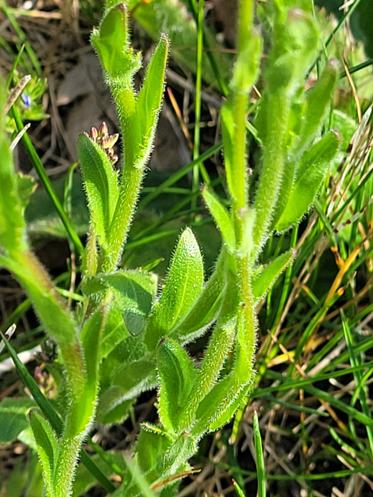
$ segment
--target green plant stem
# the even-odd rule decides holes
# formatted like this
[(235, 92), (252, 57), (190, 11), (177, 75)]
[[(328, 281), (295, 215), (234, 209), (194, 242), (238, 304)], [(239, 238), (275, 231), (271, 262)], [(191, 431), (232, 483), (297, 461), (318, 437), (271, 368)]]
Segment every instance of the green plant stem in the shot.
[(61, 355), (65, 366), (72, 397), (76, 399), (76, 403), (80, 401), (80, 397), (84, 390), (85, 380), (85, 367), (83, 355), (74, 320), (56, 291), (47, 273), (42, 265), (35, 255), (29, 250), (13, 252), (7, 263), (8, 269), (12, 271), (27, 291), (36, 311), (49, 334), (56, 342), (60, 349)]
[(255, 201), (258, 222), (256, 223), (254, 231), (254, 242), (256, 254), (261, 249), (268, 233), (270, 226), (273, 214), (277, 201), (284, 167), (285, 157), (284, 153), (289, 111), (289, 100), (285, 91), (279, 90), (273, 94), (267, 96), (266, 108), (266, 112), (272, 115), (266, 117), (267, 128), (266, 131), (266, 139), (263, 152), (263, 160), (261, 176), (256, 194)]
[[(83, 246), (81, 241), (70, 221), (58, 197), (55, 192), (51, 182), (37, 153), (27, 133), (24, 133), (22, 137), (22, 141), (31, 160), (43, 185), (53, 204), (66, 230), (67, 234), (78, 254), (82, 254), (83, 250)], [(19, 112), (14, 105), (10, 111), (15, 122), (18, 133), (25, 128)]]
[(248, 374), (251, 375), (253, 370), (253, 366), (256, 343), (256, 334), (257, 320), (255, 310), (255, 300), (253, 294), (251, 282), (251, 274), (250, 257), (246, 256), (241, 258), (239, 256), (236, 261), (239, 284), (239, 292), (241, 311), (239, 315), (238, 330), (237, 339), (240, 345), (242, 361), (240, 359), (241, 364), (238, 369), (243, 371), (239, 374), (245, 376)]
[[(246, 246), (248, 242), (246, 238), (244, 217), (248, 210), (248, 193), (247, 154), (247, 130), (246, 126), (248, 110), (249, 97), (247, 87), (234, 88), (232, 97), (235, 120), (234, 147), (234, 170), (233, 175), (235, 182), (235, 196), (233, 200), (233, 213), (236, 233), (237, 247), (245, 250), (236, 254), (236, 266), (238, 278), (239, 305), (237, 341), (240, 352), (238, 356), (237, 373), (245, 384), (252, 374), (255, 349), (256, 333), (256, 325), (255, 304), (251, 285), (250, 254), (252, 247)], [(238, 51), (237, 57), (238, 61), (247, 46), (248, 36), (252, 36), (252, 29), (254, 10), (254, 4), (252, 0), (241, 0), (239, 4), (237, 47)]]
[[(233, 141), (233, 149), (234, 153), (233, 168), (234, 191), (233, 196), (233, 213), (236, 231), (237, 243), (239, 244), (242, 239), (242, 210), (246, 209), (248, 200), (247, 195), (248, 188), (247, 159), (246, 148), (247, 150), (247, 136), (246, 127), (248, 108), (249, 95), (246, 87), (242, 86), (233, 88), (232, 95), (232, 101), (235, 126)], [(252, 29), (254, 8), (254, 4), (252, 0), (240, 0), (238, 14), (237, 59), (239, 62), (241, 53), (242, 54), (247, 46), (248, 40), (252, 33)]]
[(266, 497), (266, 485), (265, 466), (264, 462), (262, 442), (261, 438), (260, 429), (257, 413), (255, 411), (254, 414), (253, 423), (254, 439), (256, 458), (257, 479), (258, 483), (258, 497)]
[(123, 247), (127, 239), (129, 230), (136, 206), (143, 177), (143, 170), (130, 165), (124, 167), (118, 200), (110, 228), (109, 239), (110, 254), (104, 259), (102, 270), (108, 272), (114, 271), (120, 261)]

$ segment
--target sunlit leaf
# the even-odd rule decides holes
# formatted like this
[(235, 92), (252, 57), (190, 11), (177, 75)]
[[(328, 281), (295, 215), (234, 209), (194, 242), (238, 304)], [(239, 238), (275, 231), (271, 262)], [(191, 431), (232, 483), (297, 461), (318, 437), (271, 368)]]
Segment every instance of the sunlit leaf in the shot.
[(36, 411), (31, 411), (29, 418), (31, 426), (36, 443), (38, 456), (43, 470), (43, 474), (44, 484), (47, 490), (49, 496), (53, 496), (55, 491), (54, 482), (54, 473), (58, 455), (58, 441), (55, 433), (47, 420)]
[(172, 433), (177, 431), (181, 409), (187, 400), (193, 386), (196, 375), (196, 370), (192, 360), (184, 349), (176, 342), (169, 339), (159, 346), (157, 356), (157, 366), (160, 378), (159, 399), (159, 415), (162, 423), (165, 428)]
[(321, 186), (329, 167), (329, 163), (338, 151), (339, 144), (339, 140), (337, 136), (334, 132), (329, 132), (318, 142), (312, 146), (304, 156), (298, 170), (298, 176), (291, 192), (286, 206), (276, 226), (276, 231), (283, 231), (299, 221), (308, 210), (312, 204)]
[(83, 176), (84, 187), (86, 191), (91, 218), (95, 231), (102, 246), (107, 247), (107, 239), (118, 196), (117, 174), (114, 170), (109, 158), (103, 149), (86, 135), (83, 134), (79, 136), (78, 143), (79, 158)]
[(223, 240), (229, 249), (229, 250), (234, 251), (235, 247), (235, 234), (233, 225), (232, 220), (228, 212), (217, 196), (211, 192), (208, 188), (204, 188), (202, 194), (208, 208), (210, 212), (213, 217), (216, 224), (222, 234)]
[(204, 275), (203, 274), (203, 263), (198, 244), (191, 230), (187, 228), (181, 236), (178, 242), (164, 285), (160, 298), (153, 307), (146, 330), (145, 339), (148, 346), (152, 348), (156, 345), (160, 338), (167, 335), (178, 322), (186, 315), (202, 292)]
[(259, 300), (262, 299), (271, 288), (281, 274), (286, 268), (294, 258), (296, 252), (292, 251), (288, 251), (274, 259), (267, 264), (263, 266), (259, 266), (256, 270), (254, 274), (252, 283), (253, 287), (253, 292), (255, 299)]

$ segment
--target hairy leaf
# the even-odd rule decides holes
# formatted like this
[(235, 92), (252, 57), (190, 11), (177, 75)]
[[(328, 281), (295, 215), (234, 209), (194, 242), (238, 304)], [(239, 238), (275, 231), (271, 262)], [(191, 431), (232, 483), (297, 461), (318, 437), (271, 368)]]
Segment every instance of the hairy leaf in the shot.
[(304, 156), (298, 170), (298, 176), (291, 192), (286, 206), (276, 226), (276, 231), (283, 231), (299, 221), (312, 204), (318, 192), (327, 172), (329, 167), (329, 163), (338, 151), (339, 144), (339, 140), (334, 132), (329, 132), (318, 142), (312, 146)]
[(319, 132), (325, 118), (325, 115), (330, 105), (331, 101), (338, 79), (338, 66), (335, 61), (330, 61), (325, 67), (319, 79), (306, 95), (305, 103), (306, 105), (302, 121), (302, 125), (299, 133), (299, 137), (295, 154), (299, 157), (310, 146), (316, 135)]
[(163, 434), (150, 431), (144, 426), (141, 430), (136, 446), (136, 458), (140, 468), (144, 474), (148, 476), (149, 480), (151, 481), (157, 477), (157, 470), (163, 457), (170, 445), (170, 440)]
[(38, 456), (43, 470), (44, 484), (46, 488), (48, 496), (52, 497), (55, 493), (54, 483), (53, 482), (54, 478), (55, 466), (57, 462), (58, 454), (58, 441), (55, 433), (47, 420), (36, 411), (34, 409), (29, 416), (31, 426), (36, 443)]
[(13, 442), (23, 430), (29, 426), (29, 422), (27, 418), (27, 411), (36, 404), (28, 398), (5, 398), (0, 403), (0, 443), (6, 443)]
[(164, 427), (171, 433), (177, 433), (180, 420), (180, 411), (187, 400), (193, 386), (196, 375), (196, 371), (192, 360), (184, 349), (176, 342), (168, 339), (159, 346), (157, 356), (157, 365), (160, 379), (159, 398), (159, 408), (158, 408), (160, 419)]
[(220, 255), (212, 275), (207, 282), (200, 295), (184, 319), (181, 320), (171, 332), (171, 336), (185, 344), (195, 339), (203, 333), (216, 319), (220, 311), (226, 286), (225, 269), (225, 257), (224, 252)]
[(304, 83), (304, 78), (309, 67), (317, 53), (318, 30), (311, 13), (301, 11), (297, 9), (288, 9), (283, 6), (277, 5), (273, 36), (273, 44), (268, 57), (265, 74), (266, 85), (256, 122), (257, 127), (263, 148), (263, 156), (258, 186), (255, 197), (256, 220), (254, 230), (254, 242), (258, 253), (272, 227), (272, 218), (277, 214), (275, 210), (283, 182), (290, 128), (289, 118), (293, 97)]
[(35, 179), (31, 176), (20, 173), (17, 173), (18, 192), (21, 204), (24, 210), (27, 206), (29, 202), (31, 195), (35, 191), (37, 187), (37, 183)]
[(220, 231), (221, 231), (224, 243), (225, 243), (230, 251), (234, 251), (236, 243), (235, 238), (235, 234), (233, 225), (232, 220), (228, 212), (217, 196), (212, 193), (208, 188), (204, 188), (202, 193), (203, 197), (212, 216), (216, 224)]
[(211, 336), (201, 364), (193, 384), (191, 392), (188, 397), (184, 402), (183, 412), (180, 416), (180, 422), (183, 429), (189, 429), (192, 422), (194, 421), (197, 409), (200, 403), (212, 389), (217, 381), (222, 368), (232, 347), (233, 343), (236, 321), (235, 317), (225, 321), (227, 314), (224, 314), (222, 320), (216, 324)]
[[(137, 99), (136, 112), (134, 118), (140, 125), (140, 133), (135, 142), (137, 149), (136, 155), (133, 159), (129, 156), (128, 149), (126, 151), (126, 159), (137, 168), (143, 168), (147, 162), (153, 145), (154, 137), (163, 96), (165, 81), (165, 74), (169, 47), (169, 43), (166, 36), (162, 35), (161, 39), (153, 54), (147, 67), (143, 83)], [(130, 126), (127, 131), (130, 132)]]
[(132, 405), (132, 401), (144, 391), (154, 387), (156, 383), (155, 370), (155, 364), (149, 359), (146, 358), (123, 364), (123, 366), (116, 369), (110, 379), (110, 384), (101, 392), (97, 413), (97, 418), (100, 422), (107, 423), (112, 422), (113, 419), (123, 418), (127, 413), (127, 409)]
[(191, 230), (187, 228), (181, 236), (178, 242), (163, 289), (161, 296), (154, 306), (150, 316), (148, 325), (145, 334), (145, 341), (150, 348), (154, 348), (158, 342), (162, 337), (167, 335), (188, 312), (192, 307), (201, 293), (203, 288), (203, 263), (198, 244)]
[(127, 9), (123, 3), (119, 3), (106, 11), (98, 29), (94, 30), (91, 37), (91, 43), (95, 48), (100, 58), (103, 67), (109, 78), (115, 82), (129, 84), (133, 74), (141, 67), (141, 57), (139, 53), (135, 53), (129, 45), (129, 39), (128, 18)]
[(96, 234), (102, 247), (108, 249), (107, 242), (110, 227), (118, 197), (118, 190), (117, 175), (113, 168), (109, 158), (101, 147), (84, 134), (81, 134), (78, 140), (79, 159), (83, 175), (83, 181), (87, 196), (91, 219)]
[(252, 283), (253, 287), (253, 293), (256, 300), (262, 299), (275, 283), (278, 278), (291, 262), (294, 259), (295, 253), (294, 251), (289, 251), (282, 254), (268, 263), (264, 266), (259, 266), (256, 270), (254, 274)]

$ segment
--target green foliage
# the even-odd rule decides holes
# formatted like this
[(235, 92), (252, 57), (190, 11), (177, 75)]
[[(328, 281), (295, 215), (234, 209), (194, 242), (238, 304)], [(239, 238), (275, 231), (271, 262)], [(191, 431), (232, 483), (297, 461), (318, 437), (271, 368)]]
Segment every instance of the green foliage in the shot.
[(184, 349), (176, 342), (167, 339), (158, 347), (157, 360), (157, 365), (160, 377), (159, 398), (159, 414), (161, 422), (167, 431), (171, 433), (177, 433), (180, 420), (180, 414), (182, 409), (190, 394), (195, 383), (196, 371), (192, 360)]
[(215, 270), (207, 282), (190, 310), (171, 332), (170, 334), (182, 342), (187, 343), (197, 338), (210, 325), (215, 321), (220, 311), (226, 284), (225, 269), (225, 258), (222, 254), (217, 261)]
[(80, 164), (83, 175), (90, 213), (94, 231), (98, 238), (100, 244), (104, 250), (108, 251), (108, 240), (110, 228), (118, 198), (118, 181), (116, 172), (114, 171), (110, 160), (102, 148), (85, 135), (81, 135), (78, 140), (78, 147)]
[(337, 136), (333, 131), (326, 134), (305, 153), (300, 162), (294, 184), (289, 194), (286, 205), (276, 225), (276, 230), (281, 231), (290, 227), (295, 223), (299, 221), (312, 204), (319, 190), (328, 170), (331, 161), (337, 153), (339, 145), (339, 140)]
[(226, 244), (230, 251), (234, 252), (236, 243), (234, 228), (229, 213), (216, 195), (215, 195), (207, 189), (204, 189), (202, 194), (208, 208), (215, 221), (217, 226), (221, 232), (225, 244)]
[(145, 341), (150, 348), (154, 348), (159, 340), (168, 334), (189, 311), (201, 293), (203, 285), (203, 263), (198, 244), (191, 230), (187, 228), (181, 236), (178, 242), (162, 291), (161, 295), (153, 307), (145, 333)]
[[(223, 147), (228, 198), (225, 205), (209, 187), (204, 187), (202, 196), (222, 236), (223, 243), (215, 268), (205, 283), (202, 253), (192, 230), (187, 227), (180, 236), (166, 276), (157, 296), (157, 278), (150, 272), (121, 268), (121, 257), (131, 224), (147, 162), (152, 148), (163, 95), (169, 40), (162, 36), (147, 66), (142, 84), (136, 90), (135, 77), (142, 64), (141, 54), (131, 48), (127, 7), (123, 2), (108, 1), (98, 28), (93, 31), (91, 41), (98, 55), (118, 113), (123, 150), (118, 173), (114, 168), (110, 143), (98, 140), (93, 129), (90, 136), (83, 134), (78, 139), (79, 157), (90, 216), (90, 228), (81, 271), (80, 304), (71, 310), (30, 248), (25, 235), (24, 211), (34, 186), (31, 180), (15, 173), (4, 123), (0, 123), (0, 148), (2, 160), (0, 171), (0, 261), (23, 285), (45, 330), (58, 346), (59, 360), (65, 372), (63, 387), (67, 409), (59, 416), (30, 381), (11, 347), (7, 346), (24, 381), (32, 386), (32, 394), (49, 421), (34, 411), (29, 416), (43, 473), (47, 497), (65, 497), (71, 494), (81, 447), (93, 422), (112, 423), (125, 418), (141, 391), (158, 388), (157, 407), (160, 425), (143, 425), (132, 457), (116, 469), (124, 479), (114, 494), (123, 497), (142, 495), (173, 495), (178, 472), (188, 470), (188, 459), (194, 454), (202, 436), (227, 424), (245, 402), (255, 379), (254, 360), (257, 330), (257, 304), (274, 286), (278, 278), (294, 260), (295, 251), (283, 247), (267, 265), (259, 265), (266, 241), (276, 231), (285, 230), (297, 224), (314, 202), (339, 147), (339, 140), (332, 130), (321, 135), (337, 79), (335, 64), (327, 64), (319, 80), (310, 91), (304, 92), (304, 79), (320, 48), (318, 27), (307, 2), (301, 10), (291, 1), (278, 1), (270, 8), (273, 33), (262, 79), (261, 96), (254, 119), (261, 156), (253, 178), (248, 175), (248, 120), (250, 91), (258, 79), (263, 45), (262, 38), (253, 27), (254, 2), (240, 0), (237, 53), (227, 97), (221, 112)], [(24, 412), (11, 425), (8, 412), (0, 407), (0, 413), (6, 424), (1, 437), (8, 439), (17, 436), (26, 427)], [(185, 345), (210, 329), (207, 345), (198, 363), (189, 354)], [(259, 427), (256, 419), (254, 426), (258, 463), (262, 465)], [(257, 467), (261, 478), (261, 496), (265, 490), (263, 467)], [(91, 472), (100, 476), (100, 468), (87, 464)], [(106, 488), (113, 489), (101, 474)]]
[(264, 266), (258, 266), (255, 271), (252, 282), (253, 288), (253, 294), (255, 299), (259, 300), (263, 298), (266, 294), (272, 287), (278, 278), (281, 274), (287, 267), (295, 257), (295, 253), (293, 251), (289, 251), (282, 254)]
[(34, 402), (27, 398), (5, 398), (0, 403), (0, 443), (4, 443), (13, 442), (23, 430), (24, 430), (28, 427), (27, 413), (30, 408), (34, 406)]
[(58, 443), (56, 435), (47, 420), (37, 413), (37, 411), (31, 411), (30, 416), (30, 423), (37, 446), (37, 451), (43, 471), (44, 482), (47, 494), (52, 496), (55, 494), (54, 481), (54, 475), (58, 454)]
[[(136, 0), (127, 0), (127, 4), (136, 21), (154, 40), (158, 40), (161, 33), (165, 32), (169, 36), (172, 47), (172, 56), (178, 63), (196, 73), (196, 59), (190, 55), (196, 53), (197, 45), (197, 35), (196, 22), (190, 14), (188, 7), (192, 9), (193, 13), (196, 17), (195, 3), (187, 0), (156, 0), (140, 3)], [(216, 34), (211, 32), (208, 26), (203, 25), (204, 44), (208, 49), (202, 58), (202, 76), (205, 81), (213, 85), (219, 86), (221, 90), (225, 89), (225, 80), (228, 79), (231, 62), (231, 57), (227, 54), (216, 38)]]

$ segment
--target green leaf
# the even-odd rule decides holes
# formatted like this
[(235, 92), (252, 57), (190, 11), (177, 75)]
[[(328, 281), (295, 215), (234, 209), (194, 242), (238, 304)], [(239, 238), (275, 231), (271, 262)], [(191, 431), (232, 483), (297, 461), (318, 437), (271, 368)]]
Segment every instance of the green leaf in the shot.
[(141, 496), (146, 497), (156, 497), (156, 494), (152, 490), (149, 483), (145, 477), (137, 464), (136, 460), (125, 459), (125, 462), (131, 476), (139, 491)]
[(212, 389), (216, 383), (233, 344), (236, 325), (236, 318), (227, 319), (228, 313), (224, 312), (221, 322), (216, 324), (211, 336), (201, 364), (195, 379), (190, 393), (187, 399), (184, 400), (184, 406), (180, 422), (182, 428), (188, 431), (195, 418), (196, 412), (200, 403)]
[(226, 417), (226, 412), (229, 411), (229, 416), (232, 417), (234, 413), (230, 408), (232, 404), (236, 405), (237, 398), (240, 392), (238, 382), (233, 374), (229, 374), (217, 383), (203, 400), (200, 404), (196, 413), (196, 423), (192, 430), (192, 434), (199, 436), (211, 430), (215, 421), (220, 420), (224, 415), (224, 422), (228, 422), (230, 418)]
[(84, 393), (77, 406), (74, 419), (70, 424), (69, 427), (73, 435), (80, 433), (85, 430), (92, 419), (96, 407), (99, 383), (100, 348), (102, 335), (106, 320), (106, 312), (101, 307), (90, 316), (85, 322), (81, 333), (83, 354), (85, 359), (86, 369), (86, 379)]
[(121, 343), (129, 336), (128, 332), (126, 328), (125, 323), (123, 319), (123, 314), (122, 310), (118, 304), (114, 300), (108, 307), (108, 314), (104, 328), (102, 333), (100, 351), (99, 350), (101, 359), (105, 358)]
[(338, 66), (335, 61), (329, 61), (325, 67), (319, 79), (306, 95), (305, 101), (306, 105), (302, 121), (302, 125), (299, 133), (299, 137), (295, 146), (295, 154), (298, 158), (310, 146), (316, 135), (320, 130), (331, 102), (332, 97), (338, 80)]
[(208, 430), (211, 432), (217, 431), (230, 422), (237, 411), (247, 398), (249, 389), (251, 387), (248, 386), (241, 388), (237, 396), (234, 397), (234, 399), (229, 399), (225, 406), (221, 410), (219, 414), (209, 425)]
[(181, 433), (179, 437), (174, 442), (170, 447), (164, 458), (162, 466), (161, 477), (172, 476), (182, 471), (186, 471), (190, 468), (187, 464), (188, 459), (196, 453), (197, 449), (197, 439), (189, 434)]
[(91, 37), (91, 42), (98, 54), (104, 69), (110, 79), (120, 82), (125, 78), (128, 85), (133, 75), (141, 66), (141, 58), (140, 54), (134, 52), (129, 46), (129, 33), (127, 9), (123, 3), (119, 3), (105, 13), (99, 28), (94, 30)]
[(178, 242), (163, 289), (162, 293), (159, 299), (155, 304), (151, 313), (145, 333), (145, 341), (149, 348), (153, 349), (161, 338), (167, 335), (188, 312), (192, 307), (201, 293), (203, 288), (203, 263), (198, 244), (191, 230), (187, 228), (181, 236)]
[(19, 434), (29, 426), (29, 422), (27, 417), (27, 413), (31, 407), (35, 406), (35, 404), (31, 399), (25, 398), (6, 398), (0, 402), (0, 443), (7, 443), (12, 442), (17, 438)]
[(24, 211), (27, 206), (29, 202), (31, 196), (37, 187), (37, 182), (32, 176), (23, 174), (19, 172), (17, 174), (18, 193), (21, 204)]
[(157, 353), (157, 365), (160, 379), (159, 396), (159, 405), (158, 409), (160, 419), (166, 430), (172, 433), (177, 433), (180, 420), (180, 412), (188, 398), (194, 383), (196, 375), (196, 370), (192, 360), (182, 346), (172, 340), (168, 339), (159, 346)]
[(164, 455), (167, 451), (170, 445), (170, 441), (163, 433), (157, 433), (148, 430), (146, 426), (142, 426), (139, 437), (136, 444), (136, 458), (140, 468), (143, 473), (148, 476), (151, 481), (157, 476), (157, 470)]
[(236, 242), (235, 238), (235, 234), (233, 225), (232, 220), (228, 212), (217, 196), (212, 193), (208, 188), (204, 188), (202, 194), (203, 197), (211, 214), (212, 215), (217, 226), (222, 234), (223, 240), (226, 245), (232, 253), (235, 249)]
[(338, 70), (337, 65), (333, 60), (326, 65), (320, 77), (313, 87), (306, 93), (303, 106), (293, 105), (292, 111), (297, 117), (297, 122), (293, 133), (297, 135), (289, 153), (289, 157), (284, 169), (284, 173), (275, 213), (272, 222), (272, 226), (275, 226), (287, 204), (294, 182), (299, 164), (300, 159), (306, 150), (308, 150), (315, 137), (320, 131), (332, 98), (338, 79)]
[(262, 141), (263, 155), (258, 184), (255, 194), (255, 202), (254, 204), (256, 213), (255, 222), (253, 233), (254, 243), (258, 253), (266, 239), (276, 207), (283, 178), (286, 155), (286, 144), (288, 136), (288, 129), (289, 111), (291, 102), (284, 89), (271, 93), (267, 92), (263, 97), (259, 111), (257, 125), (260, 133), (260, 137)]
[(110, 379), (110, 384), (102, 392), (100, 396), (97, 414), (97, 418), (100, 422), (107, 423), (115, 416), (123, 417), (132, 403), (131, 401), (140, 395), (142, 392), (154, 387), (156, 383), (155, 370), (155, 364), (148, 358), (138, 360), (124, 364), (120, 367), (115, 369)]
[[(140, 169), (144, 168), (149, 158), (151, 150), (153, 146), (154, 137), (163, 97), (165, 82), (165, 74), (169, 47), (169, 43), (166, 36), (162, 35), (160, 41), (153, 54), (147, 67), (142, 87), (138, 95), (136, 108), (136, 112), (133, 117), (136, 121), (140, 123), (140, 134), (133, 143), (137, 148), (136, 155), (131, 159), (128, 148), (126, 148), (126, 160), (135, 167)], [(132, 130), (128, 129), (129, 133)]]
[(220, 311), (226, 286), (225, 277), (225, 256), (223, 251), (218, 260), (212, 275), (207, 282), (200, 295), (188, 313), (177, 325), (171, 332), (171, 336), (184, 344), (194, 340), (200, 336), (216, 319)]
[(286, 5), (279, 7), (279, 3), (277, 6), (273, 32), (273, 45), (269, 55), (265, 75), (265, 79), (267, 86), (269, 92), (277, 91), (281, 88), (285, 89), (289, 96), (293, 95), (298, 89), (303, 82), (306, 73), (318, 52), (320, 38), (318, 29), (312, 13), (302, 10), (294, 8), (290, 8)]
[(144, 329), (147, 317), (151, 309), (152, 304), (157, 288), (157, 278), (155, 274), (136, 270), (129, 270), (127, 271), (119, 271), (115, 273), (101, 273), (84, 281), (83, 288), (84, 292), (88, 295), (102, 292), (108, 289), (112, 290), (114, 297), (114, 306), (119, 310), (123, 318), (126, 328), (130, 334), (136, 336), (140, 334)]
[(306, 12), (299, 9), (291, 9), (285, 4), (276, 4), (275, 17), (272, 37), (273, 41), (266, 65), (265, 76), (266, 85), (255, 124), (263, 147), (263, 157), (258, 185), (255, 197), (256, 220), (254, 230), (254, 243), (258, 254), (273, 226), (273, 218), (277, 216), (276, 205), (280, 199), (281, 188), (286, 190), (291, 187), (293, 178), (292, 172), (285, 167), (288, 152), (287, 148), (291, 132), (290, 119), (292, 103), (296, 94), (304, 84), (304, 79), (308, 69), (318, 52), (319, 33), (311, 12)]
[(264, 266), (259, 266), (255, 271), (252, 283), (254, 296), (256, 300), (262, 299), (275, 283), (278, 278), (281, 274), (293, 260), (295, 256), (295, 252), (291, 250), (282, 254), (274, 259)]
[(118, 185), (117, 174), (114, 170), (109, 158), (101, 147), (84, 134), (81, 134), (78, 140), (78, 150), (80, 163), (83, 175), (83, 181), (86, 192), (92, 222), (96, 234), (102, 247), (108, 249), (107, 245), (107, 241), (110, 225), (118, 198)]
[(326, 134), (306, 152), (298, 169), (298, 176), (289, 197), (287, 204), (278, 221), (275, 228), (279, 232), (285, 230), (300, 220), (310, 207), (314, 200), (321, 186), (329, 167), (329, 163), (338, 151), (339, 141), (337, 135), (331, 131)]
[(35, 410), (30, 412), (30, 423), (36, 443), (38, 456), (43, 470), (43, 477), (48, 496), (52, 497), (55, 493), (55, 490), (53, 482), (54, 479), (55, 465), (57, 461), (58, 453), (58, 441), (55, 433), (47, 420), (36, 411)]

